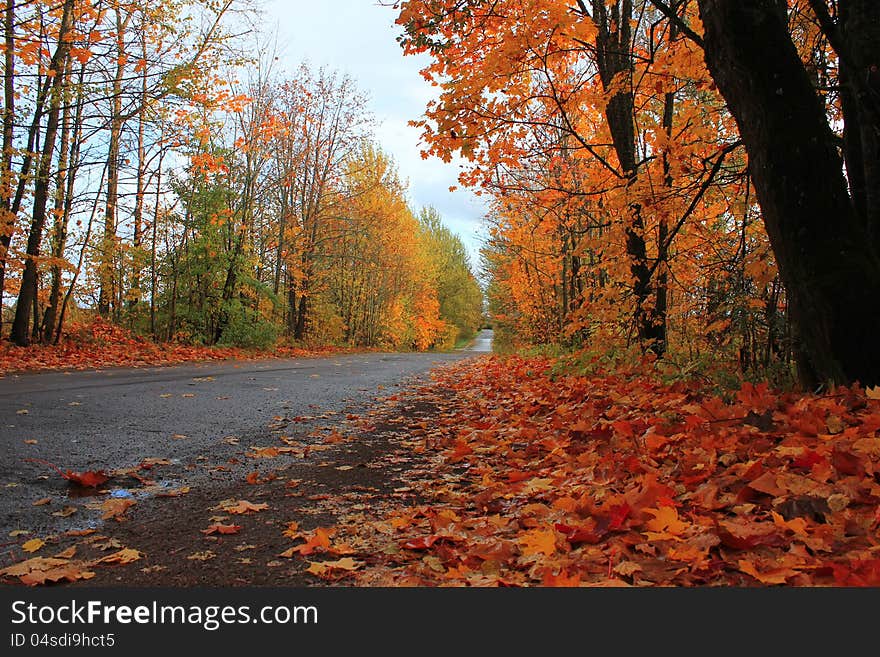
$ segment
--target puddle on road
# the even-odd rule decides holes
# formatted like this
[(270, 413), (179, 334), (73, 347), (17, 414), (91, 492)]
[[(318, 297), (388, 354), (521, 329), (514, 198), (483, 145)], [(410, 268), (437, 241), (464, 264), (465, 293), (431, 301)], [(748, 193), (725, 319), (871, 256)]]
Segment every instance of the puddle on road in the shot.
[(105, 497), (120, 499), (133, 499), (138, 501), (162, 495), (182, 488), (181, 481), (172, 479), (164, 479), (160, 481), (155, 481), (142, 487), (115, 487), (91, 488), (71, 486), (67, 492), (67, 498), (72, 500)]

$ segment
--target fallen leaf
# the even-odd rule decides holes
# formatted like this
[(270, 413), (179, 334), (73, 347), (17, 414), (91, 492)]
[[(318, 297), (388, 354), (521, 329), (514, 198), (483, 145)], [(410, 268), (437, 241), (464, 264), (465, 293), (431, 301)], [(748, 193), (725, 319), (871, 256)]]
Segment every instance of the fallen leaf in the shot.
[(669, 506), (662, 506), (656, 509), (644, 509), (645, 512), (650, 514), (654, 517), (645, 523), (645, 528), (653, 532), (666, 533), (676, 536), (679, 536), (687, 530), (688, 524), (680, 520), (676, 508)]
[(52, 499), (53, 498), (47, 497), (36, 500), (32, 504), (32, 506), (42, 506), (51, 503)]
[(349, 557), (345, 557), (336, 561), (311, 562), (306, 571), (319, 577), (327, 577), (335, 570), (340, 570), (349, 572), (357, 569), (364, 564)]
[(104, 483), (109, 480), (109, 476), (102, 470), (96, 471), (87, 471), (80, 473), (68, 471), (62, 474), (64, 478), (77, 485), (84, 487), (96, 487)]
[(35, 538), (29, 540), (22, 544), (21, 549), (26, 552), (31, 553), (38, 551), (46, 544), (42, 539)]
[(268, 503), (261, 503), (255, 504), (245, 500), (241, 500), (236, 503), (219, 507), (225, 512), (233, 514), (247, 514), (261, 511), (269, 508)]
[(216, 554), (211, 550), (207, 550), (194, 553), (186, 557), (189, 560), (193, 560), (206, 561), (215, 558)]
[(237, 534), (242, 528), (242, 526), (230, 524), (215, 523), (200, 532), (206, 535), (219, 534), (227, 535), (230, 534)]
[(27, 560), (0, 570), (0, 576), (7, 576), (18, 577), (21, 582), (30, 586), (40, 585), (49, 582), (56, 582), (64, 580), (72, 582), (82, 579), (89, 579), (94, 577), (95, 573), (86, 569), (88, 565), (61, 558), (34, 557)]
[(69, 530), (63, 534), (64, 536), (73, 537), (84, 537), (96, 533), (96, 530), (89, 528), (90, 529)]
[(547, 556), (551, 556), (556, 553), (556, 533), (554, 529), (534, 529), (521, 534), (517, 539), (524, 556), (542, 554)]
[(124, 548), (116, 552), (98, 559), (95, 563), (110, 563), (127, 564), (141, 559), (144, 555), (138, 550), (130, 548)]
[(753, 577), (763, 584), (772, 585), (778, 585), (785, 584), (788, 579), (798, 574), (798, 571), (787, 568), (776, 568), (760, 572), (753, 561), (747, 560), (738, 560), (739, 570)]
[(318, 551), (327, 551), (331, 546), (331, 538), (336, 532), (336, 528), (327, 528), (317, 527), (307, 539), (305, 543), (294, 547), (287, 550), (279, 556), (283, 556), (289, 558), (296, 554), (306, 556)]
[(178, 497), (185, 494), (189, 493), (191, 489), (188, 485), (180, 488), (163, 490), (155, 494), (156, 497)]
[(77, 508), (72, 506), (67, 506), (60, 510), (52, 513), (53, 516), (62, 517), (69, 517), (77, 512)]
[(430, 536), (421, 537), (401, 542), (401, 547), (411, 550), (425, 550), (429, 549), (439, 540), (439, 536), (435, 535), (428, 535)]
[(253, 451), (245, 454), (248, 458), (276, 458), (280, 453), (279, 449), (275, 447), (251, 447)]
[(122, 498), (123, 499), (112, 498), (105, 501), (100, 505), (103, 512), (102, 519), (106, 520), (112, 518), (119, 522), (125, 520), (124, 514), (128, 509), (136, 503), (135, 500)]

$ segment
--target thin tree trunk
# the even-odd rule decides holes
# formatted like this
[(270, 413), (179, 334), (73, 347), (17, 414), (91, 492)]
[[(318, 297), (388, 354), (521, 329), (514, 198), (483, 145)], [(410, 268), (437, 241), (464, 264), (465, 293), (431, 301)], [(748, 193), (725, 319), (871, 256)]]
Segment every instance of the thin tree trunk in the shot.
[[(46, 128), (40, 160), (34, 187), (32, 221), (27, 243), (27, 256), (10, 337), (18, 346), (27, 346), (30, 342), (29, 330), (30, 313), (37, 300), (36, 289), (38, 276), (37, 259), (39, 257), (51, 181), (51, 166), (58, 127), (64, 74), (56, 74), (52, 78)], [(71, 28), (74, 0), (65, 0), (58, 38), (58, 43), (50, 65), (51, 71), (62, 72), (66, 67), (70, 49), (69, 34)]]
[(7, 255), (15, 227), (15, 215), (11, 210), (11, 202), (13, 182), (12, 168), (14, 144), (15, 98), (15, 76), (14, 72), (15, 62), (15, 12), (16, 4), (14, 0), (7, 0), (4, 16), (4, 95), (2, 153), (0, 153), (0, 339), (3, 332), (3, 320), (2, 313)]
[(130, 15), (123, 19), (121, 11), (118, 7), (116, 13), (116, 69), (113, 82), (110, 106), (110, 130), (107, 157), (108, 168), (105, 213), (104, 234), (100, 252), (99, 271), (98, 270), (100, 284), (98, 310), (103, 317), (109, 315), (116, 298), (117, 278), (115, 268), (119, 174), (121, 137), (124, 121), (122, 114), (122, 84), (125, 73), (125, 34)]
[[(67, 239), (67, 225), (70, 214), (74, 175), (70, 165), (78, 155), (74, 150), (73, 142), (79, 138), (79, 125), (81, 120), (82, 94), (80, 93), (76, 111), (76, 120), (72, 127), (70, 113), (71, 106), (68, 92), (63, 109), (60, 149), (56, 182), (54, 209), (54, 222), (51, 254), (54, 260), (51, 267), (50, 298), (43, 318), (40, 336), (43, 344), (50, 344), (53, 339), (61, 297), (62, 276), (63, 272), (60, 262), (63, 258)], [(71, 61), (68, 57), (67, 68), (65, 72), (66, 84), (69, 88), (71, 76)]]

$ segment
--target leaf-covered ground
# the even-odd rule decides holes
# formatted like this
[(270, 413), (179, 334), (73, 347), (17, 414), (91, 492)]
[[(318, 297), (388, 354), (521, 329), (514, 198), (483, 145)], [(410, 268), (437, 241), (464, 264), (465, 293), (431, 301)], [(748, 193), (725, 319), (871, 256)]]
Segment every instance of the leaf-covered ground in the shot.
[(0, 375), (24, 371), (63, 369), (88, 369), (110, 367), (167, 365), (199, 361), (260, 358), (295, 357), (341, 352), (346, 349), (329, 346), (315, 347), (306, 349), (287, 346), (263, 351), (241, 349), (236, 347), (201, 346), (176, 343), (156, 343), (100, 319), (96, 318), (88, 323), (74, 324), (64, 335), (58, 345), (19, 347), (6, 343), (0, 346)]
[[(95, 499), (106, 521), (100, 533), (54, 537), (21, 536), (17, 561), (0, 572), (5, 581), (35, 585), (80, 580), (84, 583), (204, 585), (478, 586), (880, 586), (880, 437), (880, 401), (876, 389), (840, 388), (821, 396), (779, 392), (749, 384), (723, 400), (693, 382), (664, 383), (638, 370), (584, 376), (554, 375), (550, 359), (484, 357), (437, 369), (432, 383), (389, 396), (368, 416), (348, 416), (346, 424), (298, 436), (290, 433), (300, 418), (286, 419), (271, 430), (278, 444), (249, 449), (241, 458), (260, 465), (222, 499), (205, 499), (205, 491), (164, 491), (163, 505), (143, 517), (127, 500)], [(154, 475), (170, 464), (154, 460), (130, 471), (110, 473), (118, 480), (128, 476), (148, 488)], [(59, 473), (75, 486), (86, 473)]]
[(688, 383), (663, 384), (636, 373), (552, 377), (550, 360), (488, 358), (444, 369), (437, 377), (437, 385), (420, 394), (455, 399), (440, 417), (411, 429), (421, 440), (416, 450), (437, 451), (435, 471), (417, 483), (427, 500), (423, 505), (395, 509), (388, 517), (362, 528), (382, 558), (357, 573), (353, 583), (361, 585), (558, 585), (715, 586), (719, 585), (872, 586), (880, 584), (880, 485), (878, 481), (880, 403), (858, 388), (841, 388), (822, 396), (777, 394), (763, 385), (745, 384), (729, 403)]

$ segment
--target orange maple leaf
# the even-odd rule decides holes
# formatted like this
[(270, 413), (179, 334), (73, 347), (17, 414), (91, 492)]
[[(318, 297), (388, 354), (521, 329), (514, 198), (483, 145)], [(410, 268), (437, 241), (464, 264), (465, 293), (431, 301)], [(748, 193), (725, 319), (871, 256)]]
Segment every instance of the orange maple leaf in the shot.
[(557, 552), (556, 543), (557, 536), (555, 529), (544, 529), (536, 528), (523, 533), (516, 539), (521, 547), (522, 554), (527, 556), (531, 555), (542, 554), (550, 556)]

